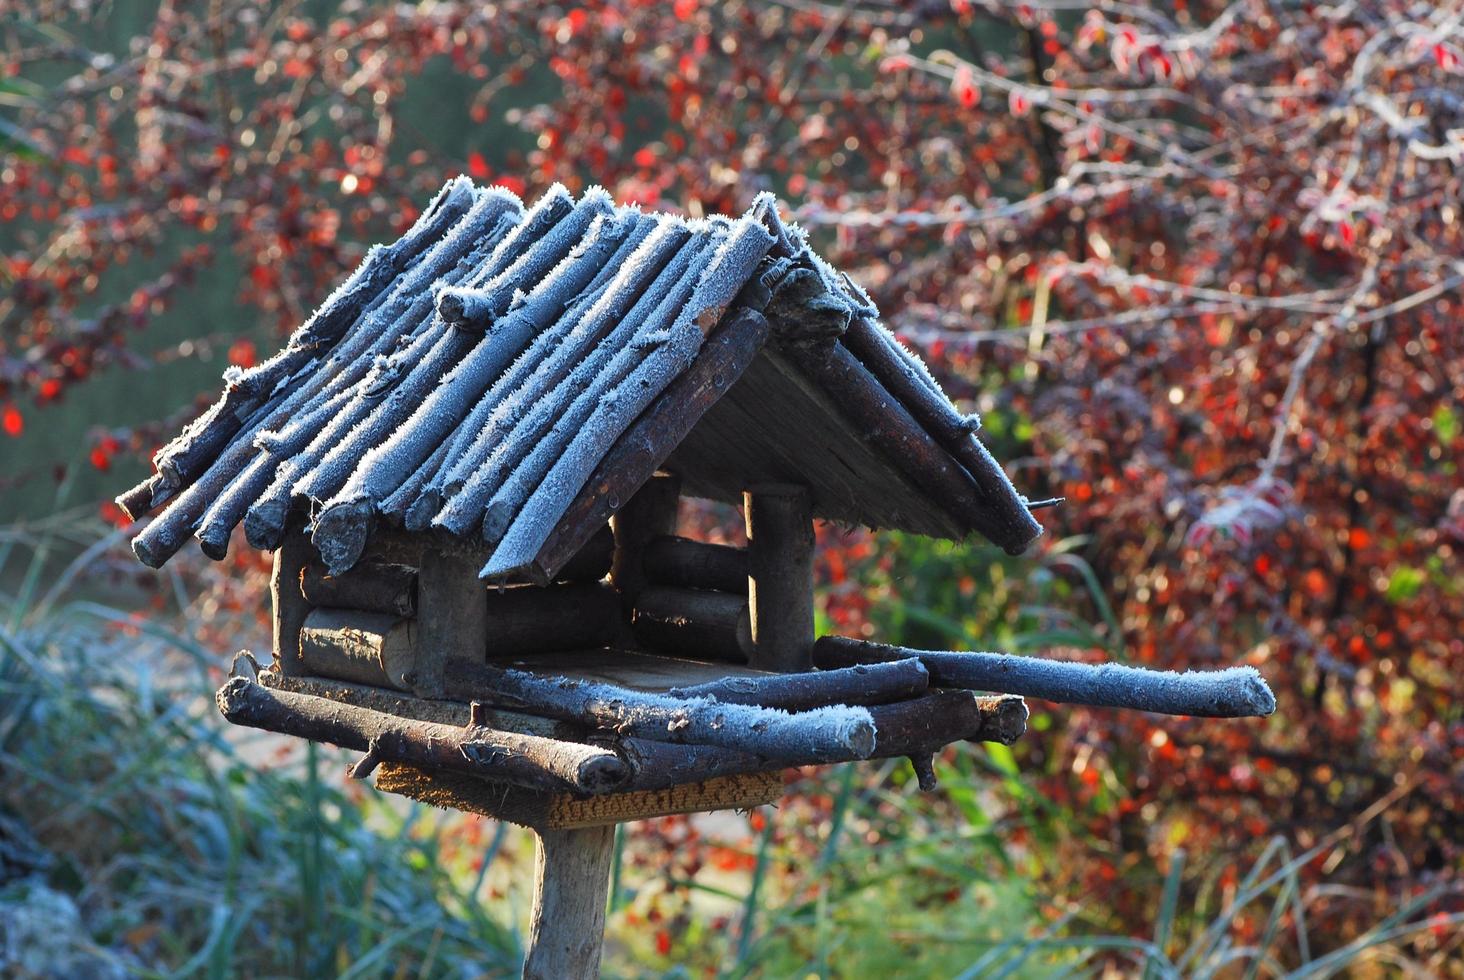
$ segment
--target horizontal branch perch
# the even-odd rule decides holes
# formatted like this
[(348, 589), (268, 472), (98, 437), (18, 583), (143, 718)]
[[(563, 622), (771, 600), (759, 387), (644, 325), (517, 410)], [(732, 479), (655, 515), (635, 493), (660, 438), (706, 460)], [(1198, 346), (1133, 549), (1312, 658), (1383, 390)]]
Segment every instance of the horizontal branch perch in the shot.
[(370, 753), (363, 775), (378, 761), (400, 762), (430, 769), (443, 769), (552, 792), (601, 793), (619, 788), (631, 774), (628, 764), (613, 752), (597, 747), (499, 731), (479, 725), (462, 727), (405, 719), (366, 708), (265, 687), (245, 677), (233, 677), (220, 688), (215, 698), (224, 717), (233, 723), (332, 744)]
[(1028, 710), (1022, 698), (1010, 695), (986, 696), (963, 690), (940, 690), (915, 699), (876, 706), (869, 709), (879, 732), (873, 758), (886, 758), (929, 753), (954, 742), (966, 740), (1012, 744), (1025, 732)]
[(1057, 661), (1001, 653), (925, 651), (837, 636), (824, 636), (815, 643), (815, 662), (819, 667), (832, 668), (918, 657), (930, 672), (934, 685), (1015, 694), (1058, 702), (1134, 709), (1166, 714), (1211, 717), (1269, 716), (1276, 708), (1274, 696), (1258, 672), (1251, 667), (1234, 667), (1215, 671), (1178, 673), (1137, 668), (1111, 663), (1091, 664)]
[(904, 700), (925, 693), (930, 675), (917, 658), (880, 664), (860, 665), (840, 669), (761, 676), (731, 676), (707, 683), (669, 690), (666, 696), (681, 698), (710, 698), (726, 704), (742, 704), (797, 711), (833, 705), (873, 705)]
[(721, 703), (702, 698), (684, 699), (606, 684), (545, 677), (473, 663), (448, 663), (445, 677), (448, 696), (464, 700), (476, 700), (547, 717), (586, 723), (622, 735), (670, 743), (720, 746), (754, 754), (771, 764), (796, 765), (866, 759), (876, 744), (876, 730), (868, 708), (839, 706), (792, 713), (776, 709)]

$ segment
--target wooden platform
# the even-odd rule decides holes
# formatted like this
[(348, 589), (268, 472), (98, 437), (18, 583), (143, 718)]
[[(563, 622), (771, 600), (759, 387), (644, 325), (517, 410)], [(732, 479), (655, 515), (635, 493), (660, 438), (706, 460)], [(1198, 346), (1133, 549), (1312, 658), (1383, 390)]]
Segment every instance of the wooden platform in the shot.
[(471, 812), (540, 830), (581, 829), (669, 815), (730, 809), (747, 809), (777, 801), (783, 794), (784, 781), (781, 772), (762, 772), (723, 777), (656, 790), (606, 794), (581, 799), (568, 794), (546, 794), (450, 773), (430, 773), (405, 765), (385, 763), (377, 769), (376, 788), (439, 807)]
[(610, 683), (646, 692), (664, 692), (673, 688), (690, 686), (734, 676), (759, 676), (767, 673), (738, 664), (681, 658), (624, 648), (602, 648), (593, 650), (536, 654), (518, 657), (488, 658), (488, 663), (496, 667), (521, 670), (543, 676), (560, 676), (580, 681)]

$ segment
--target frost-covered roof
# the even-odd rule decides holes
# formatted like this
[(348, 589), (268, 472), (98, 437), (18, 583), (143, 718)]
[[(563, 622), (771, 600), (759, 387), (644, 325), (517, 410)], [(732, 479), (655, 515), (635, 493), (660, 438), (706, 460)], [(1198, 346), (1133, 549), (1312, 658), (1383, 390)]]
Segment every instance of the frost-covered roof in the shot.
[[(576, 198), (558, 184), (527, 209), (513, 194), (458, 178), (448, 183), (406, 234), (391, 246), (378, 246), (272, 359), (246, 370), (229, 369), (221, 399), (155, 456), (155, 476), (118, 500), (134, 516), (167, 505), (133, 542), (140, 560), (159, 567), (193, 534), (212, 557), (222, 557), (238, 523), (256, 548), (278, 548), (292, 511), (308, 510), (312, 537), (331, 569), (351, 567), (378, 523), (481, 540), (490, 552), (485, 578), (520, 570), (537, 555), (577, 498), (596, 491), (591, 477), (629, 428), (708, 349), (707, 338), (744, 305), (760, 308), (772, 325), (768, 347), (726, 379), (712, 405), (686, 405), (687, 437), (642, 462), (648, 476), (658, 465), (680, 472), (689, 491), (732, 500), (750, 484), (775, 480), (810, 485), (820, 517), (956, 537), (978, 529), (1011, 550), (1025, 546), (1039, 531), (1021, 500), (918, 360), (885, 331), (869, 298), (815, 255), (797, 229), (784, 225), (766, 194), (742, 217), (693, 220), (617, 206), (597, 187)], [(799, 368), (809, 350), (842, 344), (853, 323), (861, 340), (847, 342), (873, 375), (907, 387), (954, 456), (933, 461), (975, 487), (980, 506), (940, 499), (918, 470), (845, 416), (839, 395)], [(858, 381), (907, 419), (916, 408), (866, 378)]]

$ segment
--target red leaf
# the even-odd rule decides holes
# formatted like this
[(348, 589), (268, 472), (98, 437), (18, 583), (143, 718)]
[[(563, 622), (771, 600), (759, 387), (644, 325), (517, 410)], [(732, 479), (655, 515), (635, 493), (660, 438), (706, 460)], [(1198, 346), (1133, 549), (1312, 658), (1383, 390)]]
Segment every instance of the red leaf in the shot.
[(951, 90), (953, 95), (960, 103), (964, 107), (968, 109), (975, 107), (980, 100), (980, 92), (975, 83), (971, 68), (966, 65), (961, 65), (956, 70), (952, 79)]
[(235, 342), (229, 349), (228, 358), (231, 364), (247, 369), (255, 365), (257, 354), (255, 344), (251, 341), (244, 338)]

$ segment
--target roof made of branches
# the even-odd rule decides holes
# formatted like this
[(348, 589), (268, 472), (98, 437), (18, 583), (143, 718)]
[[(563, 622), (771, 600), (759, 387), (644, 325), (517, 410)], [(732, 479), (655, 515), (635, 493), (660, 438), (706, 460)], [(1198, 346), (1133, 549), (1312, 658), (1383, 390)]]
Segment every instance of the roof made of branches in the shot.
[(192, 533), (212, 557), (222, 557), (239, 522), (255, 547), (277, 548), (292, 514), (307, 512), (314, 543), (334, 571), (354, 565), (373, 527), (383, 525), (479, 541), (488, 548), (485, 578), (547, 569), (592, 533), (658, 466), (679, 473), (689, 493), (734, 501), (752, 484), (795, 482), (810, 488), (818, 517), (959, 539), (975, 529), (1010, 550), (1023, 548), (1040, 530), (1000, 469), (974, 436), (975, 421), (959, 413), (919, 361), (880, 325), (869, 297), (819, 258), (766, 194), (742, 217), (694, 220), (617, 205), (598, 187), (575, 199), (558, 184), (529, 208), (507, 191), (451, 180), (400, 241), (376, 248), (273, 358), (248, 370), (230, 369), (219, 401), (155, 455), (156, 474), (118, 500), (134, 516), (165, 507), (133, 543), (140, 560), (161, 566)]

